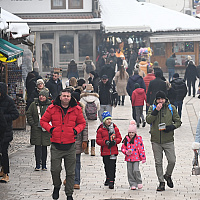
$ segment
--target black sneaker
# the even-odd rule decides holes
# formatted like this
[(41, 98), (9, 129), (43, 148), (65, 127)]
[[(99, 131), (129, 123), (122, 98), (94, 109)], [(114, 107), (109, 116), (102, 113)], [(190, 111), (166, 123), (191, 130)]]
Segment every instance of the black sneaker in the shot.
[(159, 186), (157, 187), (157, 191), (165, 191), (165, 182), (160, 182)]
[(164, 178), (167, 182), (167, 185), (171, 188), (173, 188), (174, 187), (172, 179), (171, 180), (171, 175), (166, 175), (165, 173)]
[(108, 186), (109, 184), (109, 180), (108, 177), (104, 183), (104, 186)]
[(60, 188), (58, 188), (54, 187), (53, 194), (52, 193), (52, 198), (55, 200), (59, 199), (59, 192)]
[(73, 197), (71, 196), (67, 196), (67, 200), (73, 200)]
[(146, 124), (145, 120), (142, 125), (142, 127), (145, 127)]
[(110, 181), (109, 184), (109, 189), (114, 189), (114, 181)]

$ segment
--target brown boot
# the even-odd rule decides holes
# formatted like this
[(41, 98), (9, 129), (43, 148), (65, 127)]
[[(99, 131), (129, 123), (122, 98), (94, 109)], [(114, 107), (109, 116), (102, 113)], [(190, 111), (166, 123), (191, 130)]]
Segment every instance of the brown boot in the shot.
[(63, 182), (63, 185), (66, 185), (66, 178)]
[(95, 147), (91, 147), (91, 156), (95, 156)]
[(8, 174), (4, 174), (2, 179), (0, 181), (2, 183), (8, 183), (9, 182), (9, 178)]
[(80, 185), (76, 184), (74, 184), (74, 189), (80, 189)]

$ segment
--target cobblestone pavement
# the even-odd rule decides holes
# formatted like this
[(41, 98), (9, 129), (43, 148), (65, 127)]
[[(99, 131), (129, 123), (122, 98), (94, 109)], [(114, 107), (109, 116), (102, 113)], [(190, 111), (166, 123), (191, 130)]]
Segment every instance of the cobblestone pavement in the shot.
[[(102, 160), (99, 146), (96, 146), (96, 156), (92, 156), (84, 154), (83, 153), (81, 159), (82, 163), (81, 178), (81, 189), (75, 191), (73, 196), (75, 200), (89, 200), (93, 199), (98, 200), (115, 199), (119, 200), (128, 199), (132, 200), (141, 199), (164, 200), (162, 199), (185, 200), (191, 199), (200, 200), (200, 176), (191, 176), (193, 153), (191, 149), (191, 145), (194, 140), (194, 136), (200, 109), (199, 104), (200, 99), (196, 98), (186, 97), (183, 108), (182, 125), (180, 128), (175, 131), (175, 142), (177, 161), (173, 175), (173, 179), (175, 187), (171, 189), (166, 186), (166, 191), (162, 192), (156, 192), (156, 188), (158, 183), (155, 171), (154, 161), (151, 147), (149, 131), (149, 124), (144, 128), (138, 129), (138, 134), (143, 137), (146, 152), (147, 160), (146, 164), (141, 164), (140, 167), (144, 186), (142, 190), (131, 191), (128, 184), (126, 170), (126, 163), (124, 160), (124, 156), (120, 151), (117, 161), (116, 181), (114, 190), (111, 190), (107, 187), (103, 185), (105, 177)], [(14, 142), (11, 143), (11, 147), (16, 146), (10, 156), (10, 162), (11, 170), (9, 183), (5, 184), (0, 183), (0, 199), (5, 200), (16, 200), (27, 199), (34, 200), (38, 199), (43, 200), (50, 200), (53, 187), (49, 170), (50, 166), (49, 150), (48, 153), (48, 171), (43, 171), (35, 172), (34, 147), (29, 145), (29, 135), (28, 131), (20, 131), (15, 133), (15, 137)], [(131, 109), (129, 99), (127, 96), (124, 108), (120, 105), (113, 109), (113, 120), (118, 126), (123, 137), (127, 134), (127, 130), (129, 122), (131, 119)], [(60, 199), (62, 200), (66, 199), (64, 192), (64, 185), (60, 192)], [(62, 170), (62, 180), (66, 176)], [(18, 150), (18, 145), (22, 145), (22, 147)], [(164, 159), (164, 166), (166, 166), (166, 159)]]

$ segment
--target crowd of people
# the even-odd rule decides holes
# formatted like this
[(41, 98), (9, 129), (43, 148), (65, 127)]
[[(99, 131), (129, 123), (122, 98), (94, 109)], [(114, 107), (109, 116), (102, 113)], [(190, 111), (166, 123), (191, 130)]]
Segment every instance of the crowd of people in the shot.
[[(83, 65), (84, 79), (80, 79), (75, 59), (69, 63), (67, 75), (68, 80), (65, 85), (66, 87), (64, 90), (58, 72), (53, 72), (52, 77), (45, 83), (41, 76), (37, 72), (33, 71), (29, 73), (26, 80), (27, 100), (26, 114), (28, 123), (31, 127), (30, 143), (35, 146), (35, 171), (47, 170), (46, 159), (47, 161), (47, 146), (51, 146), (50, 150), (51, 156), (51, 172), (54, 189), (52, 195), (52, 199), (58, 199), (62, 182), (60, 175), (62, 168), (62, 160), (64, 160), (66, 175), (64, 182), (66, 195), (68, 200), (72, 200), (73, 190), (80, 189), (81, 152), (89, 153), (89, 140), (91, 143), (91, 156), (95, 156), (95, 143), (101, 146), (101, 154), (103, 160), (106, 178), (104, 185), (112, 189), (114, 188), (116, 165), (116, 160), (118, 153), (118, 149), (117, 145), (122, 141), (121, 151), (125, 156), (125, 161), (127, 161), (127, 172), (128, 180), (131, 190), (141, 189), (143, 187), (141, 175), (139, 168), (139, 162), (146, 163), (146, 158), (143, 141), (141, 136), (137, 135), (137, 130), (140, 126), (145, 127), (146, 123), (150, 124), (151, 142), (155, 160), (156, 172), (158, 177), (159, 185), (156, 191), (165, 191), (165, 179), (169, 188), (173, 188), (173, 183), (171, 176), (175, 165), (176, 159), (174, 148), (174, 130), (181, 126), (181, 117), (183, 101), (187, 93), (187, 86), (189, 97), (191, 94), (191, 84), (193, 87), (193, 97), (196, 93), (195, 86), (196, 77), (200, 78), (193, 60), (188, 60), (188, 64), (186, 69), (184, 78), (180, 78), (178, 73), (175, 73), (174, 66), (174, 54), (167, 60), (166, 65), (169, 70), (169, 82), (165, 77), (159, 64), (156, 60), (152, 66), (143, 58), (137, 57), (136, 53), (131, 51), (131, 60), (127, 61), (120, 49), (115, 52), (112, 48), (109, 53), (103, 52), (102, 56), (97, 58), (97, 67), (87, 55)], [(15, 120), (19, 115), (13, 102), (6, 94), (6, 85), (0, 82), (0, 112), (3, 116), (0, 122), (1, 149), (2, 155), (0, 176), (2, 176), (1, 182), (8, 182), (9, 178), (8, 149), (9, 143), (12, 139), (12, 120)], [(125, 96), (129, 95), (132, 108), (132, 120), (127, 130), (127, 134), (123, 140), (117, 125), (112, 122), (112, 107), (125, 106)], [(163, 150), (168, 160), (168, 165), (165, 173), (163, 173)], [(143, 107), (146, 101), (146, 121), (143, 112)]]

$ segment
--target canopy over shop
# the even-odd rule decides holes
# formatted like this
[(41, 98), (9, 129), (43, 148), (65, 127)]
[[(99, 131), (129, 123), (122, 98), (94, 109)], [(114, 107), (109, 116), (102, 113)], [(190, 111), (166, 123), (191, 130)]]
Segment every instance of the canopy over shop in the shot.
[(17, 60), (17, 58), (21, 57), (23, 54), (23, 49), (20, 48), (1, 38), (0, 39), (0, 61), (5, 62), (12, 62)]
[(25, 21), (19, 17), (5, 10), (0, 7), (0, 29), (2, 32), (2, 37), (7, 37), (8, 39), (12, 38), (14, 39), (24, 37), (28, 35), (29, 35), (30, 31), (29, 27)]
[[(116, 37), (118, 37), (125, 42), (125, 48), (134, 48), (137, 52), (140, 47), (152, 47), (153, 53), (151, 60), (152, 62), (157, 60), (165, 72), (165, 60), (175, 52), (178, 57), (177, 66), (182, 66), (183, 64), (182, 59), (180, 63), (180, 57), (185, 59), (185, 55), (191, 55), (197, 64), (199, 63), (199, 39), (200, 34), (196, 31), (200, 31), (200, 20), (191, 16), (165, 8), (154, 4), (142, 2), (138, 2), (135, 0), (108, 0), (110, 1), (100, 0), (101, 12), (101, 17), (103, 22), (104, 38), (104, 47), (109, 48), (116, 47)], [(128, 44), (131, 38), (132, 42), (132, 45)], [(183, 41), (179, 41), (181, 37)], [(175, 48), (177, 46), (180, 48)], [(178, 36), (176, 36), (178, 32)]]

